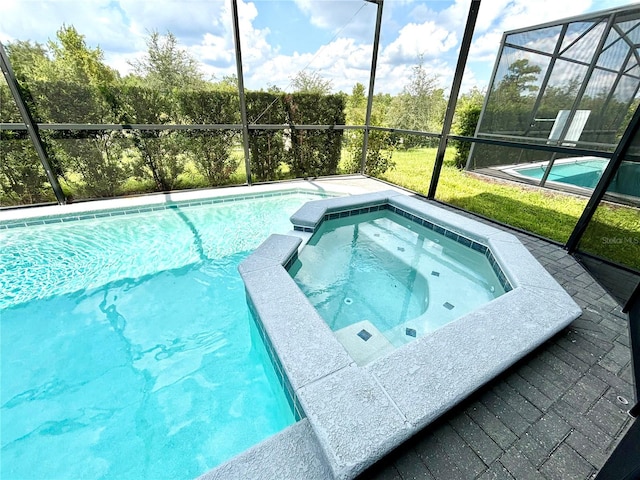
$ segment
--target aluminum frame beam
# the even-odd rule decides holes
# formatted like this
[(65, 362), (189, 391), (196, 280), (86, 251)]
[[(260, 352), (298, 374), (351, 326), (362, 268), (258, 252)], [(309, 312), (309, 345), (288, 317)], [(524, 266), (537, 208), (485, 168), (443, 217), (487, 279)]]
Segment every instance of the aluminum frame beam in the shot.
[(449, 135), (454, 115), (461, 84), (476, 23), (481, 1), (479, 0), (472, 0), (470, 6), (464, 33), (458, 58), (443, 124), (429, 189), (427, 196), (428, 199), (434, 199), (443, 162)]
[(249, 132), (247, 116), (246, 103), (243, 74), (240, 34), (237, 0), (231, 0), (232, 10), (232, 18), (234, 41), (237, 72), (237, 82), (239, 98), (243, 138), (243, 146), (245, 161), (245, 167), (247, 182), (248, 186), (252, 184), (251, 175), (250, 155), (249, 150)]
[(380, 39), (380, 34), (384, 0), (364, 0), (366, 1), (377, 4), (377, 12), (375, 28), (370, 77), (365, 122), (365, 126), (363, 138), (362, 155), (360, 173), (365, 174), (367, 154), (368, 150), (368, 141), (371, 118), (373, 101), (375, 80)]
[(6, 52), (4, 47), (0, 42), (0, 67), (4, 75), (11, 93), (28, 132), (29, 136), (47, 176), (56, 198), (57, 202), (62, 205), (66, 203), (66, 198), (55, 173), (52, 168), (39, 133), (38, 124), (34, 121), (30, 111), (20, 93), (20, 89)]
[[(587, 71), (583, 79), (579, 90), (563, 127), (557, 141), (557, 145), (562, 145), (575, 117), (575, 114), (580, 105), (597, 65), (598, 59), (600, 58), (604, 45), (615, 22), (616, 15), (613, 13), (607, 18), (606, 26), (600, 38)], [(539, 186), (544, 187), (555, 162), (556, 158), (554, 154), (550, 160), (549, 160), (544, 173), (540, 181)]]
[(606, 192), (618, 169), (625, 157), (627, 152), (640, 129), (640, 104), (636, 109), (633, 116), (618, 145), (593, 192), (565, 246), (570, 254), (574, 253), (577, 249), (578, 245)]

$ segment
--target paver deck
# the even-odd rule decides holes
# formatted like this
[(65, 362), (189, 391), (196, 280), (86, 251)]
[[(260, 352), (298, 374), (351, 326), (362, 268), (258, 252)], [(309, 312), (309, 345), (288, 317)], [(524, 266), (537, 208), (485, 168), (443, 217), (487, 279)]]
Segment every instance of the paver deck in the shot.
[(561, 247), (532, 236), (512, 231), (583, 309), (583, 315), (556, 336), (358, 477), (362, 480), (469, 479), (549, 479), (576, 480), (593, 478), (629, 427), (632, 419), (627, 412), (634, 402), (627, 319), (620, 306), (592, 277), (582, 266)]

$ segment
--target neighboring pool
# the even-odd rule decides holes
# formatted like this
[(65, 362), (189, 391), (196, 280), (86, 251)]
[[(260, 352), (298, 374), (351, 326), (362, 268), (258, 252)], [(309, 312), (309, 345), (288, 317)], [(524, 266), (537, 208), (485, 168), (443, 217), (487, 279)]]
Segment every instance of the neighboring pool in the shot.
[(12, 228), (0, 228), (1, 468), (2, 479), (193, 478), (297, 421), (246, 304), (244, 287), (236, 269), (239, 263), (271, 233), (290, 231), (289, 216), (306, 201), (320, 196), (295, 192), (289, 194), (198, 205), (172, 204), (169, 208), (100, 213), (101, 218), (88, 219)]
[[(572, 160), (568, 162), (555, 161), (548, 177), (548, 181), (554, 181), (578, 186), (588, 188), (594, 188), (599, 180), (608, 162), (607, 160), (601, 159), (595, 159), (591, 160)], [(547, 167), (547, 162), (533, 166), (521, 168), (522, 167), (514, 168), (514, 170), (523, 175), (531, 178), (540, 179), (542, 178)]]
[(289, 270), (293, 278), (334, 332), (341, 343), (360, 366), (396, 348), (427, 334), (505, 293), (505, 279), (501, 281), (485, 254), (486, 248), (477, 244), (477, 251), (471, 248), (469, 239), (466, 245), (389, 210), (385, 209), (369, 213), (362, 213), (343, 218), (325, 220), (316, 231)]
[[(608, 163), (607, 159), (592, 157), (578, 157), (580, 158), (559, 159), (554, 162), (548, 177), (548, 181), (572, 185), (589, 189), (594, 189)], [(607, 192), (637, 197), (640, 191), (640, 164), (635, 162), (623, 161)], [(532, 165), (512, 166), (503, 169), (509, 173), (535, 179), (542, 179), (549, 162), (541, 162)]]

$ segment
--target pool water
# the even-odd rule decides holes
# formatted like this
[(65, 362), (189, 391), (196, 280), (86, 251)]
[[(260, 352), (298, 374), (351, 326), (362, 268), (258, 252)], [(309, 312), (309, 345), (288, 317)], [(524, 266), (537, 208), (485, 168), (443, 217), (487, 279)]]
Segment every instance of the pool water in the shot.
[[(441, 234), (422, 226), (388, 210), (323, 221), (289, 271), (295, 281), (349, 352), (360, 365), (386, 352), (427, 334), (503, 294), (505, 290), (485, 255)], [(358, 351), (359, 345), (365, 347), (370, 351)]]
[(1, 457), (0, 477), (8, 479), (129, 478), (193, 478), (296, 421), (246, 304), (244, 287), (236, 266), (271, 233), (290, 231), (289, 216), (314, 195), (293, 194), (289, 195), (198, 206), (88, 220), (0, 230)]
[[(607, 160), (582, 160), (569, 163), (561, 163), (555, 162), (551, 169), (548, 180), (574, 185), (587, 188), (594, 188), (597, 184), (607, 164)], [(517, 172), (528, 177), (538, 179), (542, 178), (547, 167), (547, 163), (533, 167), (518, 168)]]
[[(555, 161), (548, 176), (548, 180), (577, 186), (590, 189), (595, 188), (599, 181), (609, 160), (592, 157), (585, 157), (572, 160), (561, 159)], [(607, 189), (609, 193), (620, 194), (637, 197), (640, 191), (640, 164), (636, 162), (623, 161)], [(535, 179), (542, 179), (548, 163), (544, 163), (539, 165), (513, 168), (517, 173)]]

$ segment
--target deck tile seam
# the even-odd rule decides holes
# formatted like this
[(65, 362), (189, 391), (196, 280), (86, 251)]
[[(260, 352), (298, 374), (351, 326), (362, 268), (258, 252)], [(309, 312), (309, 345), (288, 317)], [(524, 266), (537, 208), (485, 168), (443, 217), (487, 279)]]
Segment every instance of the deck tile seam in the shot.
[[(524, 379), (517, 371), (513, 373), (506, 379), (507, 383), (519, 393), (533, 405), (541, 411), (544, 412), (549, 408), (553, 401), (542, 392), (534, 385)], [(516, 386), (521, 381), (526, 384), (521, 386), (524, 390), (521, 389)], [(543, 398), (538, 398), (540, 396)]]
[[(472, 445), (470, 441), (466, 437), (470, 434), (468, 434), (463, 431), (459, 431), (462, 429), (456, 427), (450, 419), (447, 423), (454, 429), (461, 438), (463, 442), (473, 450), (488, 469), (491, 464), (495, 462), (500, 455), (497, 456), (492, 460), (488, 462), (484, 460), (483, 455), (477, 448)], [(463, 415), (467, 418), (470, 423), (472, 424), (486, 436), (488, 441), (493, 443), (497, 449), (503, 452), (504, 450), (472, 419), (464, 412), (460, 412), (456, 417), (457, 418)]]
[[(504, 381), (497, 385), (498, 388), (496, 393), (514, 409), (519, 408), (521, 411), (519, 413), (527, 422), (530, 425), (534, 423), (544, 414), (539, 409), (523, 396), (506, 381)], [(531, 415), (532, 420), (530, 420), (524, 416), (525, 410), (531, 410), (536, 409), (537, 413), (532, 412)], [(514, 392), (510, 397), (508, 391), (504, 391), (506, 389), (510, 389)], [(500, 390), (503, 390), (501, 393)]]
[[(492, 414), (496, 420), (515, 436), (516, 440), (520, 435), (510, 427), (507, 423), (502, 420), (501, 416), (494, 411), (483, 399), (481, 402), (484, 408)], [(530, 424), (525, 418), (512, 407), (500, 396), (492, 389), (492, 393), (511, 411), (505, 413), (515, 414), (518, 419), (528, 426), (523, 430), (525, 431), (529, 428)], [(492, 435), (488, 432), (485, 432), (490, 436)]]
[[(573, 326), (573, 323), (569, 328), (569, 333), (572, 333), (580, 337), (580, 339), (588, 342), (595, 347), (599, 349), (605, 349), (603, 357), (604, 356), (613, 350), (614, 346), (612, 345), (610, 348), (606, 349), (607, 348), (601, 344), (606, 343), (614, 343), (615, 340), (608, 342), (597, 339), (595, 336), (586, 334), (585, 330), (578, 327)], [(596, 342), (600, 342), (599, 346)]]
[(600, 360), (604, 359), (604, 355), (600, 356), (596, 356), (593, 352), (586, 351), (578, 346), (571, 340), (565, 336), (564, 336), (557, 339), (556, 345), (565, 351), (578, 359), (584, 363), (588, 366), (594, 365)]
[[(502, 427), (503, 431), (507, 431), (513, 439), (511, 440), (502, 441), (497, 438), (497, 432), (492, 433), (479, 421), (470, 414), (465, 410), (465, 414), (479, 427), (481, 431), (491, 439), (503, 452), (510, 448), (517, 439), (518, 435), (506, 424), (502, 421), (500, 417), (494, 414), (481, 402), (480, 403), (493, 417), (498, 424)], [(502, 445), (504, 442), (505, 446)], [(523, 422), (525, 421), (523, 418)]]
[(569, 388), (577, 382), (577, 378), (581, 377), (583, 373), (576, 369), (552, 352), (547, 348), (544, 353), (554, 358), (550, 359), (546, 356), (540, 356), (540, 361), (549, 367), (561, 377), (563, 377), (570, 382)]

